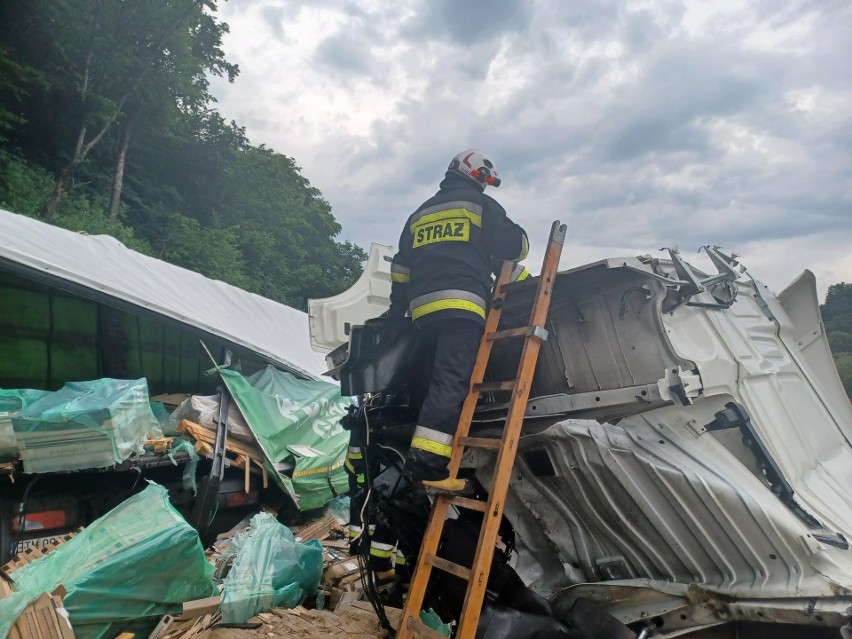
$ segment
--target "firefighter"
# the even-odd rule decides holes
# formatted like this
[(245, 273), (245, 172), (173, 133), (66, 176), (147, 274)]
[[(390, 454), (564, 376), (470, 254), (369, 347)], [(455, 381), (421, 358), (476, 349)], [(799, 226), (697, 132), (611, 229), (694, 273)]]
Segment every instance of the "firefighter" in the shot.
[[(408, 311), (420, 331), (419, 338), (426, 348), (431, 360), (431, 374), (427, 393), (421, 408), (405, 465), (405, 473), (435, 492), (455, 493), (465, 491), (465, 482), (449, 475), (448, 464), (462, 405), (469, 390), (470, 379), (484, 327), (488, 300), (490, 296), (492, 261), (524, 260), (530, 247), (525, 231), (508, 218), (502, 206), (484, 192), (487, 187), (498, 187), (501, 182), (494, 164), (487, 155), (477, 149), (467, 149), (453, 158), (437, 193), (422, 204), (408, 219), (401, 233), (398, 251), (391, 264), (392, 284), (390, 316), (402, 316)], [(526, 275), (525, 268), (518, 266), (518, 280)]]

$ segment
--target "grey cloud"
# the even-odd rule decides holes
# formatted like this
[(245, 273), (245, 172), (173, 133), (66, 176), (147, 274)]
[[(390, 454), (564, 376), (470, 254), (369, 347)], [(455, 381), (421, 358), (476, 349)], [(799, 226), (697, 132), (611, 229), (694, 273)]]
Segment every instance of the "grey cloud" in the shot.
[(639, 10), (624, 16), (618, 30), (619, 39), (624, 46), (628, 55), (633, 55), (647, 51), (655, 46), (665, 38), (664, 27), (659, 22), (651, 11), (645, 10)]
[[(392, 244), (407, 213), (435, 190), (451, 155), (470, 144), (493, 154), (505, 183), (493, 194), (538, 237), (555, 217), (567, 219), (574, 245), (624, 247), (628, 254), (676, 244), (686, 252), (711, 241), (735, 250), (747, 243), (833, 235), (852, 239), (852, 118), (842, 105), (852, 100), (852, 4), (827, 0), (743, 5), (734, 18), (722, 13), (698, 36), (686, 33), (679, 23), (685, 11), (680, 2), (644, 3), (641, 9), (621, 0), (562, 2), (489, 3), (440, 1), (416, 3), (417, 17), (404, 23), (394, 8), (360, 17), (358, 3), (337, 3), (350, 17), (347, 30), (323, 42), (316, 53), (326, 73), (349, 73), (355, 81), (383, 82), (384, 66), (395, 62), (371, 59), (370, 42), (400, 42), (429, 56), (429, 65), (406, 67), (428, 83), (423, 95), (399, 99), (393, 120), (374, 123), (366, 137), (337, 132), (322, 143), (341, 152), (353, 181), (320, 186), (344, 228), (343, 236), (366, 246), (373, 240)], [(791, 30), (813, 24), (813, 33), (795, 47), (757, 49), (745, 43), (753, 24)], [(499, 52), (507, 71), (507, 84), (491, 97), (482, 84)], [(815, 91), (817, 110), (805, 113), (788, 103), (790, 91)], [(286, 142), (251, 138), (288, 151)], [(476, 12), (486, 5), (495, 13)]]
[(625, 162), (647, 154), (660, 154), (687, 149), (694, 153), (707, 152), (709, 148), (706, 132), (688, 123), (674, 124), (668, 119), (649, 116), (635, 118), (617, 130), (611, 137), (598, 147), (600, 159), (609, 162)]
[(558, 28), (569, 37), (577, 38), (598, 37), (611, 31), (619, 20), (619, 16), (624, 9), (624, 3), (618, 0), (580, 0), (576, 2), (540, 2), (534, 19), (538, 28)]
[(363, 34), (347, 29), (327, 38), (318, 45), (316, 52), (316, 60), (326, 66), (348, 73), (355, 73), (367, 76), (376, 70), (376, 61), (369, 48), (365, 46)]
[(422, 12), (401, 27), (401, 36), (415, 40), (431, 39), (448, 40), (463, 46), (494, 39), (504, 33), (523, 31), (530, 21), (530, 4), (522, 0), (502, 0), (498, 3), (491, 0), (429, 0), (421, 3)]
[[(285, 5), (268, 5), (261, 8), (260, 13), (263, 21), (270, 30), (276, 39), (284, 41), (287, 38), (285, 24), (296, 17), (301, 10), (301, 7), (297, 5), (283, 4)], [(235, 2), (234, 4), (239, 5), (243, 3)]]

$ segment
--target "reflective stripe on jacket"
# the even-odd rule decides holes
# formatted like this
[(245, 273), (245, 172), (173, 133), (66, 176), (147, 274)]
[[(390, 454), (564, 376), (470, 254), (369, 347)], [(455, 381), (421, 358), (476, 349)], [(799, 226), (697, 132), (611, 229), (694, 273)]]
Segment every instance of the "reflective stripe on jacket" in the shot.
[(485, 299), (473, 293), (459, 289), (445, 289), (422, 295), (411, 300), (409, 306), (412, 318), (416, 320), (428, 314), (450, 309), (462, 310), (475, 314), (485, 320), (487, 304)]
[(468, 318), (484, 324), (491, 285), (491, 260), (523, 260), (530, 248), (524, 230), (508, 218), (504, 209), (472, 180), (453, 171), (448, 171), (437, 193), (421, 205), (408, 219), (400, 236), (399, 249), (392, 262), (391, 269), (392, 286), (390, 315), (402, 315), (408, 312), (420, 322), (453, 317)]
[(517, 282), (522, 281), (526, 279), (530, 276), (529, 272), (523, 264), (516, 262), (510, 275), (509, 282)]

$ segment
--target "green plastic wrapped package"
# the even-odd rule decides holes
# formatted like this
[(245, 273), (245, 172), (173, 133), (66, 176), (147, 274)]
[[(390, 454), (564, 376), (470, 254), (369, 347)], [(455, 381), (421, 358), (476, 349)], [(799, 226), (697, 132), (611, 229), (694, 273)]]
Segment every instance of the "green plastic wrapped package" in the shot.
[(67, 383), (63, 388), (37, 401), (14, 416), (12, 421), (25, 471), (29, 473), (48, 472), (104, 467), (122, 462), (132, 454), (143, 454), (145, 439), (162, 437), (162, 432), (149, 403), (147, 383), (144, 378), (135, 380), (116, 380), (106, 378), (92, 381)]
[(236, 371), (220, 368), (223, 378), (262, 449), (272, 464), (291, 459), (295, 464), (291, 480), (300, 511), (319, 508), (338, 495), (349, 491), (348, 481), (343, 465), (349, 441), (349, 434), (339, 423), (350, 401), (340, 395), (340, 387), (323, 381), (303, 380), (270, 366), (246, 378)]
[(0, 389), (0, 461), (9, 461), (17, 459), (19, 455), (18, 446), (12, 424), (12, 417), (21, 410), (50, 393), (48, 391), (29, 389)]
[(213, 568), (206, 558), (197, 533), (169, 503), (167, 490), (151, 482), (143, 491), (131, 497), (47, 555), (14, 571), (15, 592), (0, 600), (0, 636), (5, 636), (23, 609), (44, 592), (50, 592), (62, 584), (66, 590), (65, 604), (78, 639), (96, 639), (117, 634), (130, 620), (149, 619), (148, 630), (153, 629), (161, 615), (181, 611), (182, 602), (209, 596), (213, 593)]
[(420, 619), (427, 627), (436, 631), (446, 637), (450, 637), (451, 633), (451, 629), (449, 625), (444, 623), (434, 609), (431, 608), (427, 611), (420, 611)]
[(316, 593), (323, 571), (322, 545), (316, 539), (306, 543), (297, 543), (291, 531), (266, 513), (260, 513), (251, 518), (248, 532), (236, 534), (227, 553), (235, 556), (232, 567), (223, 582), (222, 605), (221, 610), (224, 623), (242, 623), (259, 612), (274, 607), (296, 607), (305, 595)]
[(180, 452), (184, 452), (189, 458), (184, 467), (182, 478), (182, 486), (184, 490), (192, 490), (194, 496), (197, 494), (197, 490), (196, 471), (199, 457), (192, 443), (186, 439), (176, 440), (168, 456), (174, 465), (179, 465), (175, 455)]
[(154, 401), (149, 402), (155, 420), (157, 421), (164, 436), (168, 437), (177, 436), (178, 434), (171, 421), (171, 415), (162, 402)]
[(346, 495), (335, 498), (327, 503), (324, 510), (325, 515), (333, 516), (342, 524), (347, 524), (350, 516), (350, 496)]

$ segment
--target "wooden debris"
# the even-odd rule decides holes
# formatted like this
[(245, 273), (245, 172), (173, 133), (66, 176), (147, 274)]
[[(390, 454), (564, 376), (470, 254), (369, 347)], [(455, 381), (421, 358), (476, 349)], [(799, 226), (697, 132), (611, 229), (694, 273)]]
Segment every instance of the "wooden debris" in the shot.
[(334, 584), (340, 582), (341, 580), (350, 576), (360, 576), (361, 570), (359, 562), (356, 558), (349, 558), (329, 564), (325, 569), (323, 575), (323, 583)]
[(25, 609), (18, 618), (8, 637), (15, 639), (74, 639), (75, 636), (61, 599), (48, 593), (43, 593), (39, 598)]
[[(203, 441), (211, 445), (215, 446), (215, 433), (208, 430), (200, 425), (185, 419), (180, 422), (177, 428), (177, 432), (188, 434), (197, 441)], [(250, 443), (229, 438), (226, 443), (226, 449), (237, 454), (243, 454), (256, 459), (263, 459), (261, 450), (257, 447)]]
[(11, 577), (11, 574), (18, 569), (44, 556), (44, 553), (36, 547), (31, 546), (16, 555), (4, 565), (0, 567), (0, 572)]
[(350, 545), (350, 541), (347, 539), (342, 539), (340, 540), (322, 540), (322, 546), (328, 549), (345, 550), (348, 552)]
[(166, 453), (172, 449), (174, 438), (170, 437), (163, 438), (146, 440), (144, 443), (145, 448), (159, 454)]
[[(263, 463), (263, 454), (260, 448), (251, 443), (229, 437), (225, 445), (227, 460), (230, 466), (245, 470), (245, 482), (244, 489), (247, 494), (250, 490), (250, 474), (256, 474), (262, 477), (264, 487), (268, 487), (268, 476)], [(208, 456), (214, 453), (216, 434), (200, 425), (188, 420), (182, 419), (177, 428), (178, 432), (195, 440), (195, 449), (198, 454)]]
[[(293, 609), (274, 609), (267, 613), (262, 613), (248, 621), (259, 621), (263, 625), (256, 629), (214, 628), (208, 639), (244, 639), (274, 636), (292, 639), (380, 639), (388, 636), (380, 627), (377, 619), (369, 604), (364, 607), (365, 602), (355, 602), (350, 604), (342, 605), (333, 613), (327, 610), (309, 610), (300, 606)], [(385, 608), (392, 623), (399, 618), (401, 611), (397, 609)]]
[(165, 393), (149, 397), (151, 401), (160, 402), (171, 412), (172, 412), (190, 396), (189, 394), (175, 393)]
[(338, 608), (357, 602), (362, 601), (364, 597), (363, 591), (359, 590), (353, 591), (340, 591), (340, 596), (333, 607), (336, 613)]
[(13, 580), (12, 573), (23, 566), (44, 556), (70, 539), (84, 528), (81, 527), (76, 530), (60, 537), (54, 541), (47, 544), (42, 550), (32, 545), (16, 555), (4, 565), (0, 567), (0, 576)]
[(206, 639), (210, 637), (212, 630), (221, 620), (221, 616), (218, 612), (189, 619), (184, 619), (167, 615), (163, 617), (147, 639)]
[(207, 443), (203, 441), (197, 441), (194, 446), (196, 453), (202, 456), (206, 456), (213, 455), (214, 449), (212, 445)]
[(304, 542), (314, 539), (323, 540), (330, 536), (333, 531), (341, 531), (342, 527), (336, 518), (330, 515), (326, 515), (320, 519), (303, 527), (294, 529), (293, 531), (297, 541)]
[(194, 618), (210, 614), (214, 614), (218, 611), (221, 604), (221, 596), (213, 596), (207, 598), (189, 601), (183, 603), (183, 610), (180, 619), (187, 619)]

